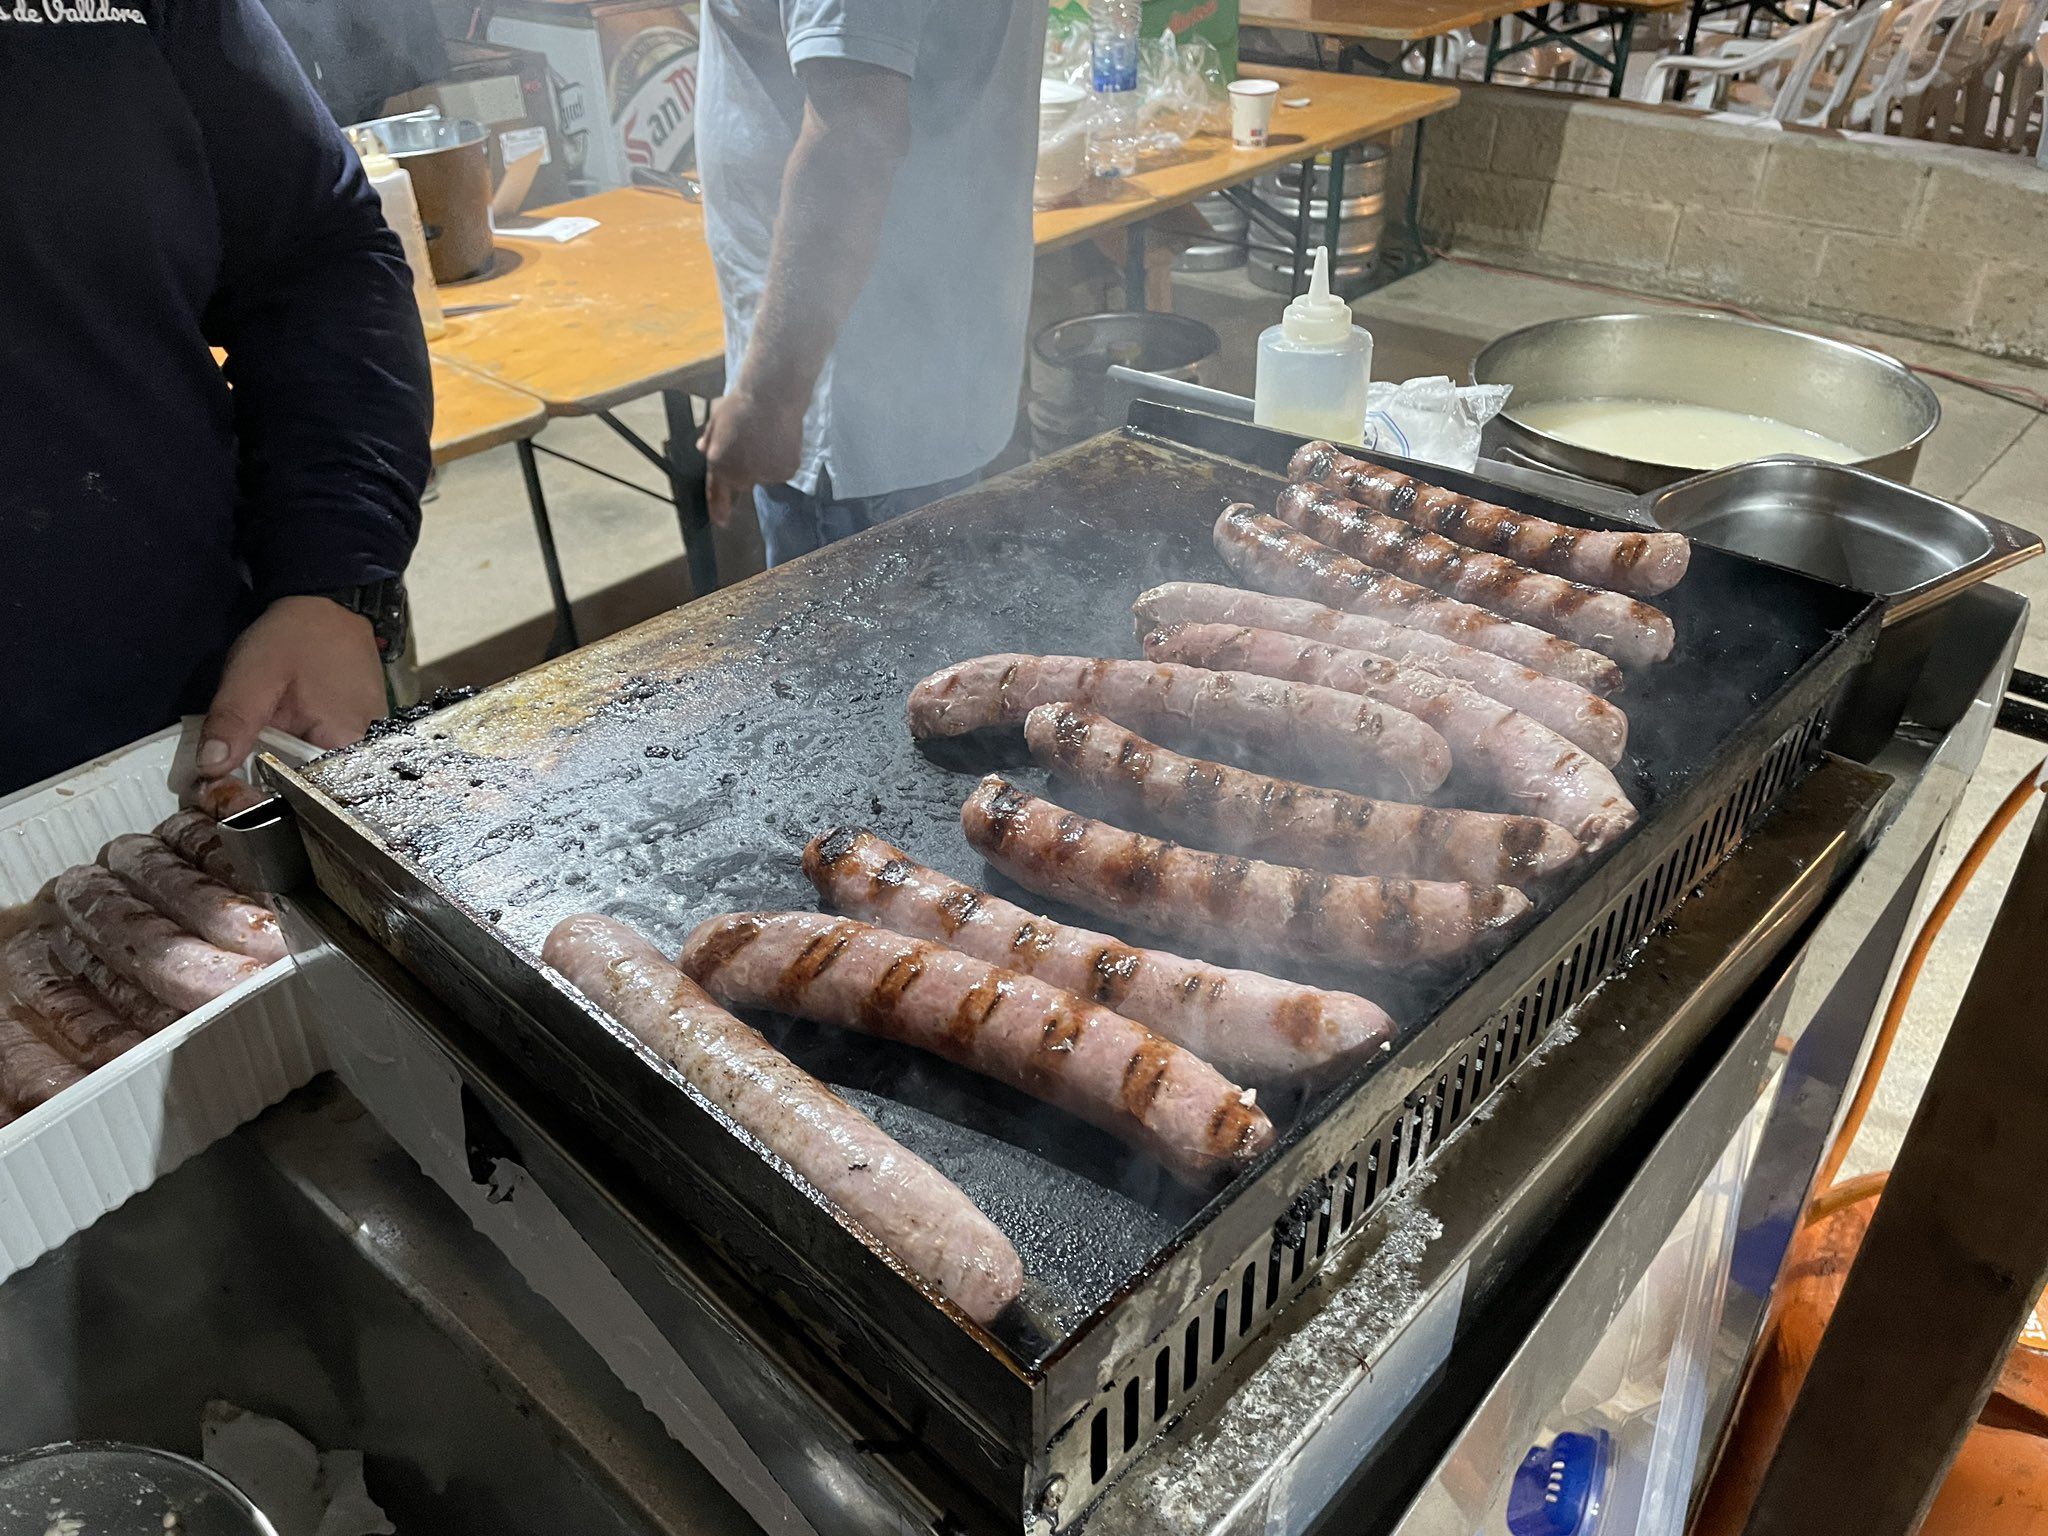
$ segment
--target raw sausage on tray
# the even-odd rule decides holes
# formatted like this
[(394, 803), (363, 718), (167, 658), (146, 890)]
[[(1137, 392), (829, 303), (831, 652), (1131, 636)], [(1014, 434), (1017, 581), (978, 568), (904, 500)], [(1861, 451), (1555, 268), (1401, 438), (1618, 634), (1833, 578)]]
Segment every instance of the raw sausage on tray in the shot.
[(175, 813), (157, 826), (153, 833), (182, 858), (224, 885), (239, 889), (240, 885), (231, 862), (221, 841), (218, 819), (201, 810), (186, 809)]
[(100, 852), (99, 863), (117, 876), (143, 899), (184, 928), (215, 945), (267, 963), (284, 958), (287, 951), (274, 913), (188, 864), (159, 838), (148, 834), (129, 834), (114, 838)]
[(224, 951), (188, 933), (129, 891), (115, 875), (95, 865), (73, 867), (54, 881), (54, 898), (59, 911), (92, 951), (117, 972), (181, 1013), (192, 1011), (260, 972), (260, 963), (248, 957)]
[(1164, 720), (1265, 762), (1281, 761), (1343, 788), (1401, 796), (1421, 795), (1441, 786), (1451, 767), (1449, 748), (1438, 733), (1406, 713), (1339, 691), (1248, 674), (1142, 661), (1000, 654), (959, 662), (924, 679), (911, 692), (908, 714), (914, 736), (952, 736), (993, 725), (1019, 726), (1032, 707), (1059, 701), (1092, 707), (1126, 722)]
[(1674, 630), (1668, 615), (1638, 599), (1529, 568), (1505, 557), (1476, 550), (1424, 530), (1418, 525), (1371, 511), (1322, 484), (1293, 484), (1281, 491), (1276, 508), (1279, 518), (1324, 544), (1431, 589), (1505, 617), (1539, 627), (1633, 667), (1666, 660), (1674, 645)]
[(1425, 967), (1461, 958), (1532, 910), (1528, 898), (1509, 887), (1347, 876), (1184, 848), (1103, 823), (1025, 793), (996, 775), (989, 775), (964, 805), (961, 818), (968, 841), (1005, 875), (1036, 893), (1188, 943), (1357, 969)]
[(1266, 1150), (1275, 1137), (1272, 1123), (1245, 1092), (1197, 1057), (1144, 1026), (1042, 981), (988, 963), (945, 946), (817, 913), (735, 913), (702, 923), (685, 942), (679, 964), (711, 993), (732, 1005), (766, 1008), (914, 1045), (1057, 1105), (1144, 1150), (1182, 1179), (1198, 1184)]
[(83, 1070), (60, 1054), (30, 1023), (26, 1009), (0, 1003), (0, 1098), (19, 1115), (33, 1109), (84, 1076)]
[(1611, 768), (1619, 764), (1626, 746), (1628, 720), (1620, 707), (1570, 682), (1538, 672), (1493, 653), (1472, 648), (1430, 633), (1363, 614), (1347, 613), (1316, 602), (1213, 584), (1174, 582), (1150, 588), (1133, 603), (1139, 634), (1161, 625), (1184, 622), (1221, 623), (1278, 630), (1421, 665), (1464, 682), (1553, 729)]
[(18, 930), (4, 946), (5, 969), (15, 997), (47, 1025), (54, 1042), (87, 1069), (103, 1065), (141, 1041), (142, 1034), (118, 1014), (105, 998), (63, 964), (52, 944), (46, 927), (56, 920), (53, 913)]
[(1427, 720), (1451, 745), (1455, 765), (1494, 788), (1512, 809), (1559, 824), (1591, 852), (1603, 847), (1635, 823), (1636, 811), (1609, 770), (1556, 733), (1461, 683), (1418, 668), (1277, 631), (1240, 627), (1188, 624), (1154, 629), (1142, 641), (1147, 655), (1157, 660), (1227, 667), (1369, 695)]
[(910, 1269), (979, 1322), (988, 1323), (1017, 1298), (1022, 1286), (1021, 1262), (1013, 1245), (957, 1186), (772, 1046), (760, 1033), (725, 1011), (639, 933), (613, 919), (587, 914), (563, 919), (543, 944), (543, 958), (754, 1137), (854, 1219)]
[(1255, 1082), (1281, 1082), (1322, 1075), (1383, 1049), (1393, 1033), (1393, 1023), (1378, 1006), (1362, 998), (1126, 944), (1107, 935), (1055, 922), (915, 862), (901, 850), (863, 830), (840, 826), (816, 838), (805, 848), (804, 869), (827, 902), (841, 911), (901, 933), (951, 945), (978, 958), (1049, 982), (1144, 1024), (1206, 1060), (1232, 1078)]
[(175, 1022), (181, 1015), (114, 970), (88, 949), (73, 929), (61, 921), (54, 921), (44, 930), (57, 956), (68, 970), (90, 985), (123, 1018), (146, 1034), (153, 1034)]
[(1090, 788), (1120, 813), (1145, 819), (1199, 847), (1339, 873), (1520, 886), (1540, 881), (1581, 857), (1581, 848), (1564, 829), (1540, 818), (1387, 802), (1292, 782), (1174, 753), (1091, 711), (1051, 704), (1032, 711), (1025, 728), (1033, 759), (1058, 777)]
[(1691, 544), (1683, 535), (1669, 532), (1609, 532), (1577, 529), (1462, 495), (1344, 453), (1328, 442), (1312, 442), (1297, 450), (1289, 463), (1290, 480), (1323, 484), (1360, 503), (1459, 542), (1582, 583), (1643, 596), (1655, 596), (1676, 586), (1687, 570)]
[(1248, 583), (1283, 596), (1302, 597), (1435, 633), (1477, 649), (1487, 650), (1594, 692), (1609, 693), (1622, 684), (1621, 670), (1610, 658), (1528, 625), (1501, 618), (1378, 569), (1308, 537), (1279, 518), (1239, 503), (1226, 509), (1214, 526), (1214, 543), (1224, 562)]

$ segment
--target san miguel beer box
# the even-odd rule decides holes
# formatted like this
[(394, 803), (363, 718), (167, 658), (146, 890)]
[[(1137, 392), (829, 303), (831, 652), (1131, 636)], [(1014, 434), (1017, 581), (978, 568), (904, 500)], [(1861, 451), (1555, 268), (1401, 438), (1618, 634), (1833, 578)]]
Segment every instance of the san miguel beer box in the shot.
[(537, 53), (546, 59), (556, 94), (556, 112), (570, 180), (580, 192), (630, 184), (636, 167), (672, 174), (694, 166), (694, 121), (700, 43), (698, 5), (629, 0), (498, 0), (486, 31), (490, 42)]

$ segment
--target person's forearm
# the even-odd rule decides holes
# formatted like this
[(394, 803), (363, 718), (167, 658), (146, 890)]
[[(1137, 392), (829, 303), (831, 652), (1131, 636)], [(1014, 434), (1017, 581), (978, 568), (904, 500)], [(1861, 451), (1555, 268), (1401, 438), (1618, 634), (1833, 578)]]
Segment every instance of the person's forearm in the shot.
[(827, 120), (812, 107), (786, 170), (765, 290), (737, 388), (759, 400), (808, 401), (827, 358), (875, 264), (894, 175), (907, 147), (907, 122), (868, 114), (857, 121)]

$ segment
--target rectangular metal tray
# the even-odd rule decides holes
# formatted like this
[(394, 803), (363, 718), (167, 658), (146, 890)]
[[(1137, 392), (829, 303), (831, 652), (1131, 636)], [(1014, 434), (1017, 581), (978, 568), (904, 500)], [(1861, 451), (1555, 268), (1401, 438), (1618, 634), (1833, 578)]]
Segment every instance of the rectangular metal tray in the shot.
[[(1228, 424), (1230, 460), (1166, 439), (1214, 420), (1167, 412), (845, 542), (595, 645), (310, 768), (269, 772), (296, 814), (320, 890), (622, 1160), (767, 1299), (1013, 1518), (1036, 1506), (1064, 1523), (1317, 1272), (1323, 1258), (1705, 874), (1815, 753), (1835, 690), (1874, 640), (1878, 605), (1856, 593), (1706, 549), (1670, 602), (1680, 654), (1630, 690), (1633, 748), (1622, 772), (1644, 822), (1548, 904), (1487, 969), (1399, 999), (1404, 1028), (1391, 1057), (1369, 1074), (1277, 1111), (1283, 1141), (1266, 1162), (1206, 1198), (1190, 1197), (1086, 1127), (910, 1052), (770, 1020), (772, 1037), (958, 1181), (1017, 1242), (1029, 1276), (1023, 1304), (985, 1331), (939, 1304), (533, 957), (549, 925), (576, 909), (606, 909), (672, 945), (700, 918), (735, 907), (815, 904), (796, 857), (805, 839), (834, 821), (861, 821), (942, 869), (988, 879), (959, 833), (958, 806), (984, 764), (948, 767), (916, 749), (901, 718), (909, 685), (943, 662), (995, 649), (1132, 654), (1129, 599), (1159, 579), (1224, 579), (1208, 530), (1226, 500), (1270, 501), (1293, 438)], [(1609, 524), (1469, 477), (1413, 466), (1433, 480), (1573, 523)]]

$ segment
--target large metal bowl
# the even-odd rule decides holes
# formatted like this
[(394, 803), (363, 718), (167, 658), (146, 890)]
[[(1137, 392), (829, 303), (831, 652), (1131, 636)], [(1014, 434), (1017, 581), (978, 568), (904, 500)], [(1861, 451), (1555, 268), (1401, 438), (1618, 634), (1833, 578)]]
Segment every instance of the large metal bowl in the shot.
[(1923, 443), (1939, 421), (1939, 403), (1932, 390), (1895, 359), (1872, 350), (1794, 330), (1706, 312), (1666, 311), (1559, 319), (1512, 332), (1487, 345), (1472, 365), (1474, 382), (1514, 387), (1506, 410), (1489, 431), (1489, 452), (1643, 492), (1699, 474), (1699, 468), (1600, 453), (1531, 428), (1516, 417), (1517, 408), (1540, 402), (1594, 398), (1639, 399), (1710, 406), (1771, 418), (1826, 436), (1857, 450), (1856, 466), (1901, 482), (1909, 479)]

